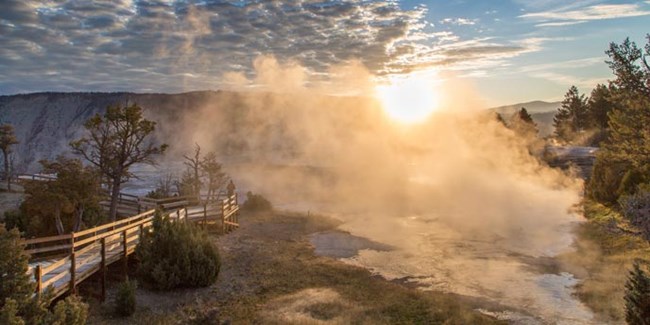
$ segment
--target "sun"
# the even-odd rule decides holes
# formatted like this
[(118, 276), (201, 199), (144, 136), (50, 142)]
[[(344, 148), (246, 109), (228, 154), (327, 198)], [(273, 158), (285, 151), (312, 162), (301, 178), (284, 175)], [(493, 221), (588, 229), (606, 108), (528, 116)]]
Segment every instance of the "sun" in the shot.
[(425, 121), (439, 107), (439, 97), (436, 88), (435, 76), (430, 73), (413, 73), (405, 76), (396, 76), (390, 77), (385, 84), (377, 85), (375, 89), (377, 97), (388, 116), (394, 120), (402, 123), (411, 124)]

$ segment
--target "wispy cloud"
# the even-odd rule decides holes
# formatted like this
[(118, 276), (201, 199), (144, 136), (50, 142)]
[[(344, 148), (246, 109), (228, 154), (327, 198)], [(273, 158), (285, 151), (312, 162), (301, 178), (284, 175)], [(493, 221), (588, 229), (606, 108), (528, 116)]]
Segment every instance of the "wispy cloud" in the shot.
[(586, 20), (577, 20), (573, 21), (564, 21), (554, 22), (540, 23), (535, 25), (535, 26), (540, 27), (554, 27), (567, 26), (581, 24), (587, 22)]
[(586, 21), (612, 19), (620, 18), (635, 17), (650, 15), (650, 10), (645, 9), (639, 4), (600, 4), (596, 5), (592, 5), (579, 8), (571, 7), (566, 7), (559, 9), (527, 13), (519, 16), (521, 18), (535, 20), (541, 22), (537, 26), (543, 27), (556, 26), (563, 26), (586, 22)]
[(475, 25), (478, 21), (478, 19), (458, 18), (446, 18), (440, 21), (441, 24), (449, 24), (461, 26), (466, 25)]
[(547, 80), (563, 86), (574, 85), (582, 89), (590, 89), (599, 84), (607, 84), (607, 78), (582, 78), (577, 76), (564, 73), (554, 72), (537, 72), (530, 75), (537, 78), (538, 78)]

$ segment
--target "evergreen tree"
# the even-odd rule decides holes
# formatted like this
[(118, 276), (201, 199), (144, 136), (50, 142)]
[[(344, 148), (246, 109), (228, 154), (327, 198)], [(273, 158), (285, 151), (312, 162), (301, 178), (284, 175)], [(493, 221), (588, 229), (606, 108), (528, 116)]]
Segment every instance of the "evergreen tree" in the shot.
[(506, 122), (502, 115), (499, 113), (495, 112), (494, 115), (495, 120), (504, 126), (506, 126)]
[(60, 301), (55, 305), (53, 314), (47, 309), (52, 299), (51, 291), (47, 290), (40, 295), (34, 295), (36, 284), (30, 280), (31, 275), (27, 273), (29, 265), (29, 257), (24, 251), (24, 246), (17, 229), (7, 230), (4, 224), (0, 224), (0, 324), (14, 325), (31, 324), (61, 324), (80, 325), (86, 323), (88, 305), (82, 302), (79, 298), (72, 296)]
[(14, 301), (19, 311), (21, 306), (27, 305), (35, 289), (35, 284), (30, 281), (30, 276), (28, 273), (28, 257), (24, 251), (24, 246), (21, 241), (20, 234), (17, 229), (7, 230), (4, 224), (0, 224), (0, 310), (4, 307), (6, 301), (10, 300)]
[[(595, 199), (601, 199), (606, 196), (609, 202), (616, 202), (621, 195), (634, 193), (639, 185), (650, 181), (650, 68), (647, 63), (650, 56), (650, 34), (644, 51), (638, 48), (635, 43), (627, 39), (620, 44), (611, 43), (607, 53), (611, 59), (607, 62), (616, 77), (609, 85), (610, 98), (615, 104), (608, 116), (609, 137), (597, 157), (587, 192)], [(604, 190), (614, 188), (618, 189), (615, 194), (605, 195)]]
[(6, 179), (7, 185), (7, 190), (10, 191), (11, 189), (11, 174), (9, 156), (12, 151), (12, 146), (19, 143), (14, 133), (14, 127), (9, 124), (5, 124), (0, 126), (0, 151), (2, 151), (4, 160), (4, 175)]
[(627, 37), (621, 44), (611, 43), (606, 53), (611, 60), (606, 61), (616, 77), (616, 80), (611, 81), (611, 85), (621, 92), (629, 95), (633, 94), (637, 97), (650, 97), (650, 66), (647, 59), (650, 54), (650, 34), (645, 36), (648, 42), (645, 46), (644, 50), (641, 49)]
[(558, 138), (567, 142), (574, 140), (577, 134), (589, 128), (589, 116), (587, 108), (587, 101), (584, 95), (580, 94), (576, 86), (571, 86), (567, 92), (564, 99), (553, 120), (554, 120), (553, 124), (555, 128), (555, 133)]
[(635, 261), (633, 268), (630, 272), (625, 287), (626, 291), (625, 296), (625, 314), (627, 323), (631, 325), (650, 325), (650, 278), (646, 272), (641, 267), (639, 262)]
[(98, 114), (87, 121), (84, 125), (88, 132), (87, 136), (70, 143), (72, 150), (97, 167), (108, 181), (111, 189), (111, 200), (109, 214), (111, 220), (115, 220), (117, 213), (117, 207), (121, 185), (134, 176), (129, 170), (132, 165), (140, 163), (154, 164), (152, 156), (163, 153), (168, 148), (166, 144), (158, 146), (148, 137), (154, 132), (156, 123), (143, 117), (142, 108), (134, 104), (124, 107), (119, 106), (107, 108), (106, 112), (102, 117)]
[(609, 89), (606, 85), (598, 84), (592, 91), (587, 104), (590, 118), (590, 123), (592, 127), (603, 130), (608, 128), (609, 117), (608, 116), (609, 112), (613, 109), (614, 103), (611, 98), (611, 94)]
[(44, 160), (40, 162), (43, 167), (43, 172), (57, 175), (56, 179), (48, 181), (32, 181), (25, 184), (26, 198), (21, 209), (29, 216), (33, 218), (43, 218), (39, 223), (43, 229), (23, 229), (32, 235), (52, 235), (49, 231), (56, 228), (57, 234), (62, 234), (72, 231), (80, 231), (85, 215), (99, 212), (99, 204), (100, 188), (98, 171), (90, 167), (84, 167), (79, 159), (71, 159), (60, 156), (54, 161)]
[(510, 121), (509, 126), (516, 132), (521, 135), (528, 136), (535, 136), (538, 132), (537, 126), (530, 115), (525, 108), (522, 108), (513, 115)]

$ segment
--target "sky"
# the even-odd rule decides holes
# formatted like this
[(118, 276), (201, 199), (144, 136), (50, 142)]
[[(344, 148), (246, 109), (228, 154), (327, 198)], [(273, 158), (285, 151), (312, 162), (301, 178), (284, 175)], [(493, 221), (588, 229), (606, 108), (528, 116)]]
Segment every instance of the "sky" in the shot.
[(309, 0), (157, 1), (117, 0), (113, 1), (21, 0), (0, 0), (0, 95), (44, 91), (102, 91), (177, 92), (229, 88), (233, 73), (253, 78), (260, 57), (272, 57), (282, 64), (294, 64), (303, 68), (309, 76), (305, 83), (327, 82), (341, 66), (360, 65), (379, 81), (420, 71), (435, 71), (438, 78), (461, 80), (471, 86), (487, 105), (495, 106), (535, 100), (559, 100), (572, 84), (585, 92), (612, 77), (604, 53), (610, 42), (622, 42), (627, 36), (642, 46), (650, 29), (650, 1), (556, 0), (470, 0), (423, 1), (355, 0), (315, 1)]

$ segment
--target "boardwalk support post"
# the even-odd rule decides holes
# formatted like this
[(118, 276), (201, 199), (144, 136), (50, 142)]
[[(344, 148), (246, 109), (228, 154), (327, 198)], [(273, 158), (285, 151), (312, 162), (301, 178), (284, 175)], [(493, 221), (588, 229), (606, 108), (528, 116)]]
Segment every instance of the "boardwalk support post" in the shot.
[(70, 266), (70, 290), (72, 294), (76, 294), (76, 262), (74, 237), (74, 233), (71, 233), (71, 237), (70, 241), (71, 245)]
[(222, 201), (221, 210), (222, 218), (222, 233), (225, 234), (226, 234), (226, 222), (225, 205)]
[(102, 238), (101, 239), (101, 266), (100, 264), (101, 272), (101, 302), (104, 302), (106, 299), (106, 245), (106, 238), (104, 237)]
[(37, 285), (36, 287), (37, 295), (40, 298), (42, 290), (42, 268), (40, 264), (38, 264), (34, 270), (35, 281)]
[(128, 279), (128, 256), (127, 237), (127, 230), (124, 230), (122, 233), (123, 254), (123, 268), (125, 279)]
[(204, 220), (203, 223), (204, 228), (207, 228), (207, 203), (206, 201), (203, 205), (203, 215), (204, 213), (203, 220)]

